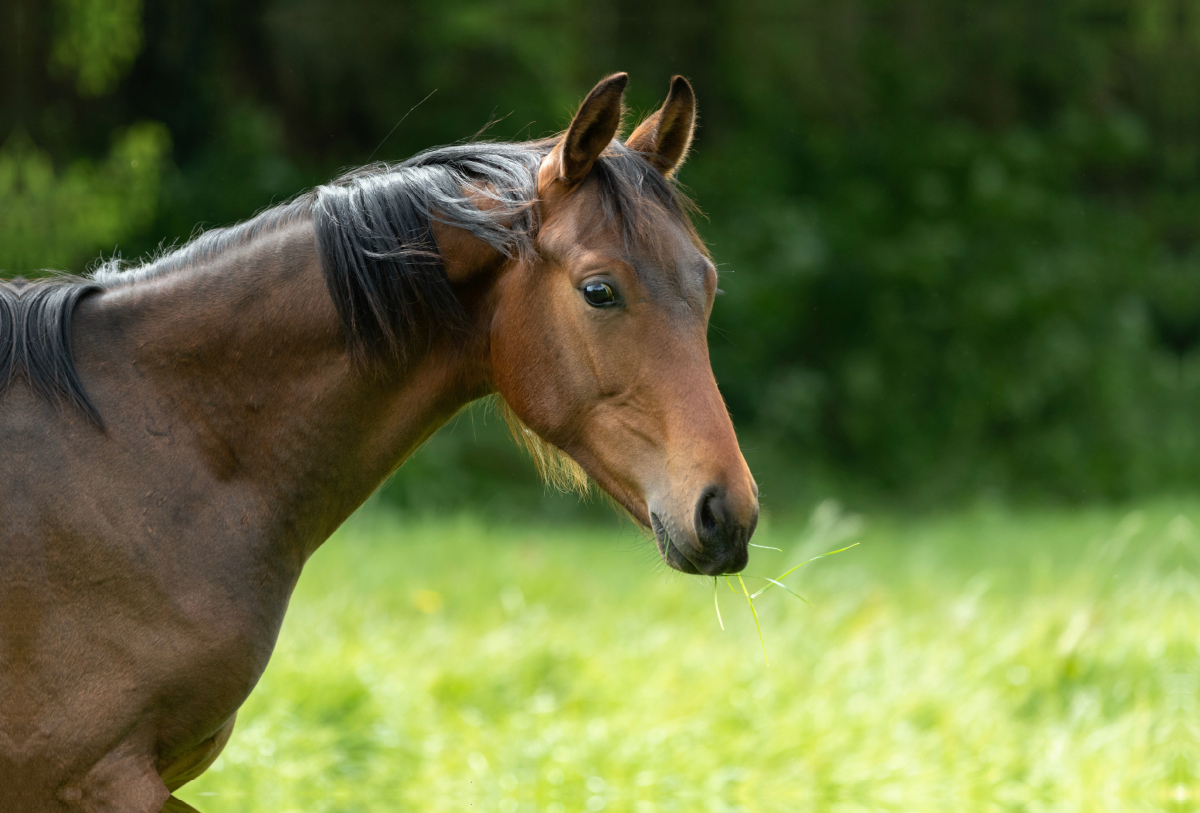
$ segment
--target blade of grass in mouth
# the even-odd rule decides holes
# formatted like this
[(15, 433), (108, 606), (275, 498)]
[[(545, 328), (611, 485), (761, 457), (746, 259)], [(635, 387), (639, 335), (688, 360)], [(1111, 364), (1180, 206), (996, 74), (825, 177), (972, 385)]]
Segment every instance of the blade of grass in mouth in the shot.
[(737, 575), (738, 581), (747, 600), (754, 620), (764, 655), (764, 661), (769, 668), (769, 660), (761, 627), (753, 601), (748, 591), (740, 574)]
[(751, 598), (755, 598), (759, 596), (764, 592), (772, 585), (778, 586), (802, 601), (807, 605), (812, 606), (809, 601), (786, 585), (773, 579), (766, 577), (751, 577), (754, 578), (760, 578), (770, 583), (760, 590), (752, 594)]
[[(747, 589), (741, 574), (723, 574), (730, 591), (746, 597), (763, 651), (765, 664), (769, 667), (769, 659), (761, 626), (753, 600), (768, 590), (773, 586), (777, 586), (804, 602), (808, 606), (813, 606), (808, 600), (782, 582), (784, 578), (806, 565), (818, 559), (841, 553), (861, 543), (855, 543), (840, 549), (826, 552), (811, 558), (791, 568), (776, 579), (760, 576), (748, 576), (766, 581), (769, 584), (752, 594)], [(714, 576), (714, 604), (721, 629), (725, 630), (719, 606), (717, 577)], [(735, 575), (741, 588), (740, 594), (732, 583), (730, 575)], [(780, 549), (751, 544), (755, 547), (776, 550)]]
[[(841, 549), (826, 552), (811, 558), (791, 568), (773, 580), (769, 579), (766, 580), (776, 585), (789, 575), (808, 564), (819, 559), (837, 554), (850, 549), (861, 544), (856, 542)], [(755, 598), (770, 588), (773, 584), (769, 584), (765, 587), (756, 593)], [(759, 578), (767, 578), (765, 577), (756, 577)]]

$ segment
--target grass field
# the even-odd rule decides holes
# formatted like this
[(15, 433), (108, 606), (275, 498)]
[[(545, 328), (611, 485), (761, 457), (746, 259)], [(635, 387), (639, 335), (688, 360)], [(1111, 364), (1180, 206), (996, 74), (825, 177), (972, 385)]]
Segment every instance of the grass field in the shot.
[(805, 523), (764, 522), (755, 541), (784, 551), (755, 550), (747, 572), (775, 577), (791, 563), (856, 540), (860, 546), (805, 567), (787, 580), (812, 607), (775, 588), (756, 601), (771, 662), (768, 668), (747, 606), (721, 584), (722, 632), (713, 608), (713, 582), (666, 572), (644, 540), (630, 527), (491, 527), (484, 519), (406, 520), (378, 511), (358, 514), (308, 563), (269, 670), (241, 713), (233, 740), (213, 769), (178, 794), (205, 813), (232, 811), (546, 811), (994, 811), (1193, 810), (1200, 808), (1200, 566), (1200, 505), (1180, 502), (1129, 510), (1021, 513), (986, 510), (925, 518), (853, 517), (826, 503)]

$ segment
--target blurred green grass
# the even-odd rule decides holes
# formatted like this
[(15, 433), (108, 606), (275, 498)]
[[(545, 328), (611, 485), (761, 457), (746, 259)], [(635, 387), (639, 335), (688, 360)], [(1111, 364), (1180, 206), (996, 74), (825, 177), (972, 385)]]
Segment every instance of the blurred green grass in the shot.
[(805, 522), (764, 521), (756, 541), (784, 551), (755, 550), (748, 573), (775, 576), (788, 564), (854, 540), (861, 546), (811, 565), (788, 581), (814, 604), (811, 608), (776, 589), (757, 601), (772, 665), (765, 667), (749, 611), (722, 585), (723, 632), (713, 611), (712, 582), (665, 571), (645, 540), (629, 526), (494, 526), (480, 518), (406, 519), (378, 508), (359, 513), (308, 563), (268, 671), (243, 710), (232, 743), (210, 771), (178, 794), (203, 811), (635, 811), (963, 811), (1195, 810), (1200, 795), (1196, 695), (1200, 672), (1200, 590), (1196, 564), (1198, 504), (1161, 502), (1133, 510), (1019, 512), (983, 508), (931, 517), (855, 517), (826, 502)]

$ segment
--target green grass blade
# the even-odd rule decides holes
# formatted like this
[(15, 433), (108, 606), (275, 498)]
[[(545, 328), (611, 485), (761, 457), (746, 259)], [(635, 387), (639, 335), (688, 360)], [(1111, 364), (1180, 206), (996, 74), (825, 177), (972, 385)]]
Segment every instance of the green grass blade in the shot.
[(774, 550), (775, 551), (782, 552), (782, 549), (776, 547), (761, 545), (753, 543), (748, 543), (749, 547), (754, 547), (762, 549)]
[[(767, 579), (767, 581), (777, 584), (785, 578), (799, 569), (810, 563), (819, 559), (840, 553), (859, 545), (861, 543), (853, 543), (853, 544), (841, 549), (826, 552), (812, 558), (793, 567), (782, 574), (775, 580)], [(760, 595), (772, 586), (769, 584), (755, 595)]]
[(854, 543), (841, 549), (826, 552), (813, 557), (793, 567), (777, 578), (781, 579), (810, 563), (822, 558), (841, 553), (854, 547), (861, 543)]
[[(767, 582), (774, 581), (767, 577), (751, 574), (743, 574), (745, 578), (760, 579)], [(763, 588), (751, 594), (750, 598), (758, 598), (771, 585), (768, 585)]]
[(765, 664), (769, 667), (769, 659), (765, 645), (765, 640), (763, 636), (760, 623), (751, 597), (740, 574), (737, 577), (743, 592), (749, 604), (763, 651)]
[(859, 545), (861, 544), (857, 542), (843, 548), (823, 553), (813, 558), (813, 560), (839, 554)]
[(722, 619), (719, 606), (718, 593), (718, 585), (717, 578), (714, 576), (714, 604), (720, 627), (724, 631), (723, 619)]
[(805, 603), (811, 607), (813, 605), (809, 601), (786, 585), (776, 580), (765, 577), (760, 577), (771, 583), (769, 585), (756, 593), (751, 597), (755, 597), (759, 595), (772, 585), (778, 586)]

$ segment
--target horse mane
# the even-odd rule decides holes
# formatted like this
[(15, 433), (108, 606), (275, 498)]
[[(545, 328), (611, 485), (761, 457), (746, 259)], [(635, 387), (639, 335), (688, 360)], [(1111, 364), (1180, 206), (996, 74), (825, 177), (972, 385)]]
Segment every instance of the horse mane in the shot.
[[(23, 376), (35, 392), (49, 400), (71, 404), (99, 424), (99, 414), (82, 387), (70, 352), (71, 315), (77, 303), (90, 293), (131, 285), (190, 268), (261, 235), (309, 218), (314, 224), (324, 279), (346, 333), (349, 351), (359, 359), (399, 368), (434, 331), (465, 327), (467, 316), (447, 277), (431, 230), (435, 222), (466, 230), (509, 258), (532, 254), (538, 227), (537, 172), (558, 138), (519, 143), (479, 142), (433, 148), (397, 164), (380, 163), (356, 169), (237, 225), (205, 231), (183, 246), (130, 266), (117, 257), (97, 265), (86, 278), (61, 276), (47, 280), (0, 282), (0, 394), (15, 376)], [(606, 220), (618, 226), (627, 245), (653, 245), (654, 223), (663, 211), (683, 225), (698, 247), (703, 247), (690, 221), (691, 203), (639, 153), (614, 140), (592, 169)], [(478, 207), (481, 197), (492, 205)]]
[(446, 275), (432, 231), (434, 221), (465, 230), (507, 257), (530, 254), (537, 229), (536, 177), (544, 152), (521, 144), (458, 145), (424, 152), (395, 167), (382, 164), (357, 169), (315, 190), (312, 212), (326, 284), (357, 356), (401, 362), (433, 330), (458, 330), (467, 326), (465, 312)]
[(71, 315), (80, 298), (97, 289), (95, 285), (68, 276), (30, 282), (20, 278), (0, 285), (0, 394), (17, 374), (22, 374), (36, 394), (53, 402), (66, 403), (80, 410), (91, 420), (100, 425), (100, 415), (84, 390), (71, 356)]
[[(423, 152), (398, 165), (378, 164), (355, 170), (315, 190), (312, 208), (326, 283), (357, 356), (403, 363), (410, 348), (422, 341), (421, 331), (462, 329), (467, 316), (447, 277), (431, 229), (435, 221), (469, 232), (508, 258), (532, 255), (539, 222), (537, 202), (537, 170), (558, 139), (522, 143), (475, 143), (443, 147)], [(616, 141), (593, 167), (606, 219), (620, 227), (627, 244), (652, 241), (652, 210), (672, 212), (690, 229), (687, 199), (640, 155)]]

